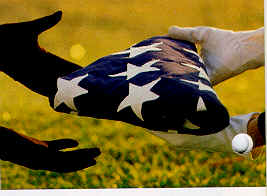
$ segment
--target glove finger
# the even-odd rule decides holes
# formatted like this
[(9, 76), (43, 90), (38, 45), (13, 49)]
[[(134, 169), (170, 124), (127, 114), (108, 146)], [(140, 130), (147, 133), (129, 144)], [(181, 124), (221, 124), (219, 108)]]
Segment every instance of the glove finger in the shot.
[(168, 31), (168, 36), (175, 39), (185, 40), (190, 42), (197, 43), (201, 42), (208, 36), (204, 36), (214, 29), (210, 28), (211, 27), (196, 27), (192, 28), (190, 27), (184, 28), (176, 26), (171, 26)]
[(70, 148), (78, 146), (78, 142), (76, 140), (70, 139), (57, 139), (59, 140), (45, 141), (48, 145), (48, 149), (50, 150), (54, 150), (56, 151), (68, 148)]
[(168, 30), (168, 36), (175, 39), (184, 40), (189, 41), (195, 43), (197, 41), (193, 35), (194, 29), (195, 28), (183, 28), (176, 26), (171, 26)]
[(39, 34), (49, 29), (54, 26), (60, 21), (62, 16), (62, 12), (60, 11), (57, 12), (51, 15), (28, 22), (31, 26), (30, 28), (36, 33)]

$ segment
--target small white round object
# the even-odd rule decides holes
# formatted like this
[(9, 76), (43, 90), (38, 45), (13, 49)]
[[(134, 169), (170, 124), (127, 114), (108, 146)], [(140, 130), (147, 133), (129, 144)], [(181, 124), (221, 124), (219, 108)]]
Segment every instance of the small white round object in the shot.
[(253, 142), (252, 138), (248, 134), (242, 133), (240, 134), (238, 134), (233, 138), (232, 143), (232, 147), (233, 151), (239, 154), (247, 154), (252, 150), (253, 146)]

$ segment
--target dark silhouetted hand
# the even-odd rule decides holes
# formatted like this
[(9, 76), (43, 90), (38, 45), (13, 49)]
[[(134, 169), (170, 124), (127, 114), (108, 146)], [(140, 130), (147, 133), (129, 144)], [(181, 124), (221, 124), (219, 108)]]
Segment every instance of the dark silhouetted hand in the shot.
[(37, 93), (48, 97), (53, 95), (57, 90), (56, 83), (58, 77), (69, 74), (83, 67), (65, 60), (47, 51), (39, 46), (38, 38), (41, 33), (49, 29), (55, 25), (61, 20), (62, 12), (59, 11), (51, 15), (31, 21), (18, 23), (13, 23), (0, 25), (0, 71), (2, 71), (17, 81), (21, 83), (33, 91)]
[(0, 159), (7, 161), (33, 169), (38, 170), (46, 170), (58, 172), (72, 172), (86, 168), (97, 164), (94, 158), (101, 154), (99, 148), (81, 149), (71, 151), (67, 151), (63, 152), (61, 150), (78, 146), (78, 142), (74, 140), (70, 139), (62, 139), (50, 141), (41, 141), (34, 138), (19, 134), (12, 130), (0, 126)]

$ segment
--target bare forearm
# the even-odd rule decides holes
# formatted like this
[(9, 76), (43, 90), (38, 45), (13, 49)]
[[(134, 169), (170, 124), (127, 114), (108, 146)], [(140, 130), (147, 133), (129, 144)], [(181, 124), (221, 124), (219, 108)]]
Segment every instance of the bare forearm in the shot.
[(27, 157), (33, 152), (29, 150), (37, 149), (35, 147), (36, 144), (40, 148), (47, 148), (47, 145), (43, 142), (34, 138), (23, 135), (16, 132), (11, 129), (6, 128), (4, 127), (0, 127), (0, 158), (3, 160), (11, 161), (17, 163), (15, 162), (23, 161), (23, 159), (21, 159), (21, 156)]
[(75, 71), (81, 68), (79, 65), (72, 63), (61, 58), (53, 54), (42, 49), (33, 52), (28, 55), (21, 56), (17, 57), (13, 60), (10, 61), (2, 66), (1, 69), (2, 71), (17, 81), (21, 83), (33, 91), (37, 93), (48, 97), (53, 94), (56, 90), (56, 81), (58, 77), (63, 76), (70, 73)]

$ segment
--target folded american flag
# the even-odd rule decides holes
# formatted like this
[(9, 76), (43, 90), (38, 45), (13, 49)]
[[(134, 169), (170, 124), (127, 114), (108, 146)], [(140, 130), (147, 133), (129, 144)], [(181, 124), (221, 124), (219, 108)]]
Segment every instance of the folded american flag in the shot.
[(197, 54), (195, 45), (189, 42), (171, 39), (167, 37), (162, 36), (160, 37), (153, 37), (132, 46), (125, 51), (114, 53), (100, 59), (88, 66), (72, 73), (57, 80), (57, 92), (54, 97), (50, 98), (50, 104), (56, 111), (69, 113), (75, 112), (79, 115), (97, 118), (117, 120), (154, 130), (162, 131), (175, 130), (179, 133), (202, 135), (214, 133), (219, 131), (226, 127), (229, 123), (229, 116), (227, 111), (218, 98), (215, 92), (212, 88), (204, 65), (201, 58)]

